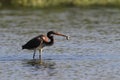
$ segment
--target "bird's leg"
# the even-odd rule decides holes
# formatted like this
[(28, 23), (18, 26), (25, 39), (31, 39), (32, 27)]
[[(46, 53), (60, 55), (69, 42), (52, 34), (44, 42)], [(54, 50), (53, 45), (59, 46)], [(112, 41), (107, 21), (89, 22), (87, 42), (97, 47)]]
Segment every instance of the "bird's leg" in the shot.
[(41, 50), (40, 48), (39, 53), (40, 64), (42, 64), (42, 48)]
[(35, 59), (36, 49), (34, 49), (33, 57), (33, 61)]
[(39, 58), (41, 61), (42, 57), (42, 49), (40, 49), (39, 52)]

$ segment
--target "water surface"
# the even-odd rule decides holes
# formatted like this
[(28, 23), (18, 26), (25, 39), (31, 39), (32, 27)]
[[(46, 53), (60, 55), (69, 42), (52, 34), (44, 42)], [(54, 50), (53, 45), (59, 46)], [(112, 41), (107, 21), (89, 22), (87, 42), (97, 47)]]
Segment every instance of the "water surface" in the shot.
[[(0, 65), (0, 79), (3, 80), (58, 80), (119, 80), (120, 78), (120, 53), (119, 55), (120, 49), (120, 10), (118, 9), (106, 9), (102, 8), (96, 9), (91, 9), (69, 8), (65, 8), (67, 9), (51, 10), (0, 10)], [(55, 41), (56, 41), (54, 45), (50, 47), (46, 47), (43, 52), (42, 58), (43, 58), (44, 65), (41, 65), (36, 62), (36, 64), (32, 59), (32, 57), (33, 51), (23, 50), (21, 50), (21, 45), (25, 44), (27, 41), (36, 36), (40, 34), (46, 34), (49, 30), (54, 30), (71, 36), (70, 40), (67, 41), (65, 38), (61, 37), (55, 36)], [(38, 53), (37, 51), (36, 59), (38, 59)]]

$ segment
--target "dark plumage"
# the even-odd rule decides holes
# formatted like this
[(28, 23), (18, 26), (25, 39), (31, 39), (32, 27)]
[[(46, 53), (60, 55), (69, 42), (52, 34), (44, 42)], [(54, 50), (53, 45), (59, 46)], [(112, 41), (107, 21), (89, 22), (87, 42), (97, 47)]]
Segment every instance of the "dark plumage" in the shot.
[(39, 37), (42, 41), (41, 36), (42, 35), (39, 36), (34, 38), (29, 41), (24, 45), (23, 44), (22, 49), (30, 49), (28, 50), (33, 49), (34, 49), (38, 47), (40, 45), (41, 41), (40, 42)]
[(52, 31), (50, 31), (47, 33), (47, 37), (46, 35), (40, 35), (36, 37), (35, 37), (29, 41), (24, 45), (23, 44), (22, 49), (34, 50), (33, 59), (34, 59), (37, 48), (38, 49), (40, 54), (39, 55), (40, 60), (41, 58), (42, 48), (46, 46), (50, 46), (53, 45), (54, 41), (54, 39), (53, 35), (57, 35), (66, 37), (67, 40), (69, 37), (60, 33)]

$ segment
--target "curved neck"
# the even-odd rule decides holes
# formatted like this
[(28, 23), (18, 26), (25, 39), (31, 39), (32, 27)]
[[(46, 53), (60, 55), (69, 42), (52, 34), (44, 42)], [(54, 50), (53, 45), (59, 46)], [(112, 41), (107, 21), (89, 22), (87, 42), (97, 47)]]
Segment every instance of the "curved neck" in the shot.
[(54, 37), (50, 35), (47, 35), (47, 36), (50, 40), (51, 41), (47, 42), (47, 46), (50, 46), (54, 44)]

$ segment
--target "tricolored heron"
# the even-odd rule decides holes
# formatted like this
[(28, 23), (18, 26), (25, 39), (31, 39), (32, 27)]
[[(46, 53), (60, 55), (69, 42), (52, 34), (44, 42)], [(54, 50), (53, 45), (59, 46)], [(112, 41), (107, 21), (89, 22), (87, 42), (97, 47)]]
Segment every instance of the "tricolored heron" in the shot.
[(35, 58), (36, 50), (39, 50), (39, 59), (42, 60), (42, 55), (41, 57), (43, 47), (48, 46), (52, 46), (54, 43), (54, 35), (56, 35), (66, 37), (67, 41), (69, 38), (69, 36), (67, 36), (58, 32), (52, 31), (50, 31), (46, 34), (48, 35), (40, 35), (36, 37), (35, 37), (27, 42), (26, 44), (22, 46), (22, 49), (34, 50), (33, 57), (34, 60)]

